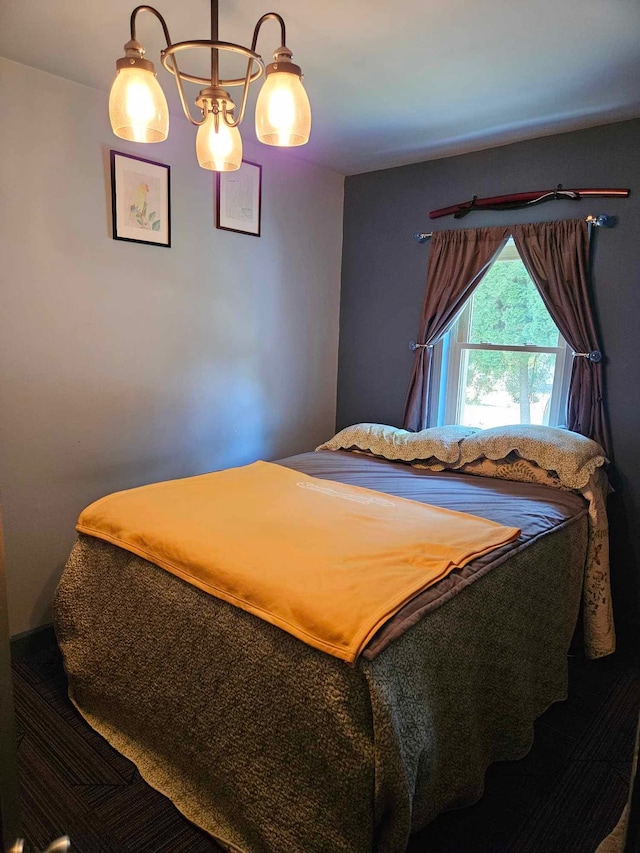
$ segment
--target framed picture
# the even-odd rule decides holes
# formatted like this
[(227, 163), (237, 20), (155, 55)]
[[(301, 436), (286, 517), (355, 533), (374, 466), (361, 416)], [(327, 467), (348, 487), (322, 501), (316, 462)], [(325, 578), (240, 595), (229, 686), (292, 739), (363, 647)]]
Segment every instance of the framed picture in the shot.
[(170, 207), (170, 166), (111, 150), (111, 176), (113, 239), (171, 247)]
[(227, 230), (259, 237), (261, 226), (261, 191), (262, 165), (243, 160), (240, 169), (234, 171), (217, 173), (216, 214), (216, 228)]

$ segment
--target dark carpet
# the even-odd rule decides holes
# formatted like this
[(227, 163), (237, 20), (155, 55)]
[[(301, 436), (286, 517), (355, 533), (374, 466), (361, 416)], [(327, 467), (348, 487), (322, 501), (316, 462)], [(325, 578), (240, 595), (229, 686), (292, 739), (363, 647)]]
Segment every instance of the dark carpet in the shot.
[[(524, 760), (494, 764), (487, 773), (484, 797), (476, 806), (443, 815), (412, 838), (407, 853), (572, 853), (591, 853), (616, 824), (627, 798), (632, 754), (640, 696), (640, 668), (637, 662), (616, 656), (591, 663), (578, 656), (570, 659), (570, 699), (552, 706), (537, 722), (534, 746)], [(58, 835), (69, 834), (73, 853), (216, 853), (222, 850), (212, 839), (185, 819), (166, 798), (146, 785), (133, 765), (120, 755), (84, 722), (67, 698), (65, 676), (57, 649), (50, 647), (29, 654), (14, 662), (25, 851), (41, 850)]]

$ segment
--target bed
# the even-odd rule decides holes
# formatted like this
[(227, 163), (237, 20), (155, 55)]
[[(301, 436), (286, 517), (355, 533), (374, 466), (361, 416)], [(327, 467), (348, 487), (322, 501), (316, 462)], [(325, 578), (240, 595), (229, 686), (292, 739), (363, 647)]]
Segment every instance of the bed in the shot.
[(412, 599), (391, 618), (352, 665), (308, 645), (275, 626), (197, 588), (135, 554), (81, 533), (62, 576), (55, 601), (55, 627), (67, 670), (71, 699), (90, 724), (137, 765), (143, 777), (229, 850), (245, 853), (403, 853), (410, 835), (445, 810), (469, 805), (481, 797), (485, 770), (493, 761), (521, 758), (531, 746), (534, 720), (552, 703), (567, 696), (567, 656), (582, 600), (585, 565), (593, 548), (593, 525), (588, 501), (574, 489), (457, 471), (464, 441), (456, 437), (456, 462), (420, 457), (425, 468), (385, 458), (349, 444), (279, 460), (278, 464), (311, 476), (478, 515), (522, 530), (519, 538), (453, 572)]

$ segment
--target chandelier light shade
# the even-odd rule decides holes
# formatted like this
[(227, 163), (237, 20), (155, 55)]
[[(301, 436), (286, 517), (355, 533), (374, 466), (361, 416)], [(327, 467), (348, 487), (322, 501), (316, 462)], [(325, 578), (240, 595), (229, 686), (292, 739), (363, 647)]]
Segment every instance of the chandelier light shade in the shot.
[(199, 165), (203, 168), (215, 171), (232, 171), (240, 168), (242, 161), (242, 141), (238, 127), (229, 127), (223, 122), (219, 120), (217, 129), (214, 113), (209, 113), (205, 121), (198, 129), (196, 140), (196, 152)]
[(255, 116), (256, 132), (259, 141), (269, 145), (289, 147), (306, 144), (309, 140), (311, 124), (311, 113), (309, 100), (301, 80), (301, 69), (290, 61), (291, 53), (276, 53), (276, 61), (266, 68), (266, 79), (258, 97)]
[[(273, 54), (273, 62), (266, 67), (266, 78), (257, 100), (255, 122), (257, 138), (268, 146), (301, 146), (310, 140), (311, 114), (309, 100), (303, 85), (301, 68), (291, 61), (292, 53), (286, 45), (285, 23), (279, 14), (271, 12), (263, 15), (255, 25), (251, 48), (218, 40), (218, 0), (211, 0), (211, 39), (172, 43), (166, 22), (157, 10), (149, 6), (135, 7), (130, 18), (131, 38), (125, 46), (125, 56), (116, 62), (116, 76), (110, 92), (109, 110), (112, 129), (116, 136), (130, 141), (147, 143), (164, 141), (168, 136), (169, 114), (165, 96), (157, 79), (153, 63), (145, 58), (145, 48), (136, 40), (136, 17), (142, 11), (152, 13), (161, 23), (167, 45), (161, 52), (162, 66), (174, 76), (185, 118), (197, 128), (196, 151), (199, 166), (216, 171), (230, 171), (240, 168), (242, 161), (242, 140), (238, 128), (243, 119), (250, 86), (265, 73), (265, 64), (255, 49), (261, 27), (268, 20), (276, 20), (280, 24), (281, 44)], [(176, 56), (181, 50), (208, 49), (211, 59), (211, 78), (197, 77), (180, 71)], [(219, 64), (221, 50), (246, 57), (247, 64), (244, 78), (221, 79)], [(195, 102), (200, 111), (198, 119), (192, 116), (184, 91), (184, 82), (194, 83), (202, 87)], [(231, 87), (242, 87), (238, 110), (228, 91)]]

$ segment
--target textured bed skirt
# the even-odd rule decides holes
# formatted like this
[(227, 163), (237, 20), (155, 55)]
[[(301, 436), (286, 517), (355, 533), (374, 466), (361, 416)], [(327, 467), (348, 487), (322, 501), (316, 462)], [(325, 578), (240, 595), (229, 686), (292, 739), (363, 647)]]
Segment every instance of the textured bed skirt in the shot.
[(481, 796), (485, 770), (492, 761), (522, 757), (531, 746), (534, 720), (553, 702), (566, 697), (568, 649), (578, 614), (587, 539), (584, 516), (522, 550), (423, 619), (371, 661), (361, 660), (353, 667), (309, 647), (278, 628), (209, 595), (136, 556), (107, 543), (81, 535), (71, 555), (56, 595), (55, 624), (69, 679), (71, 699), (91, 725), (137, 765), (144, 779), (169, 797), (184, 814), (231, 849), (251, 853), (403, 853), (411, 831), (424, 826), (444, 810), (471, 804)]

